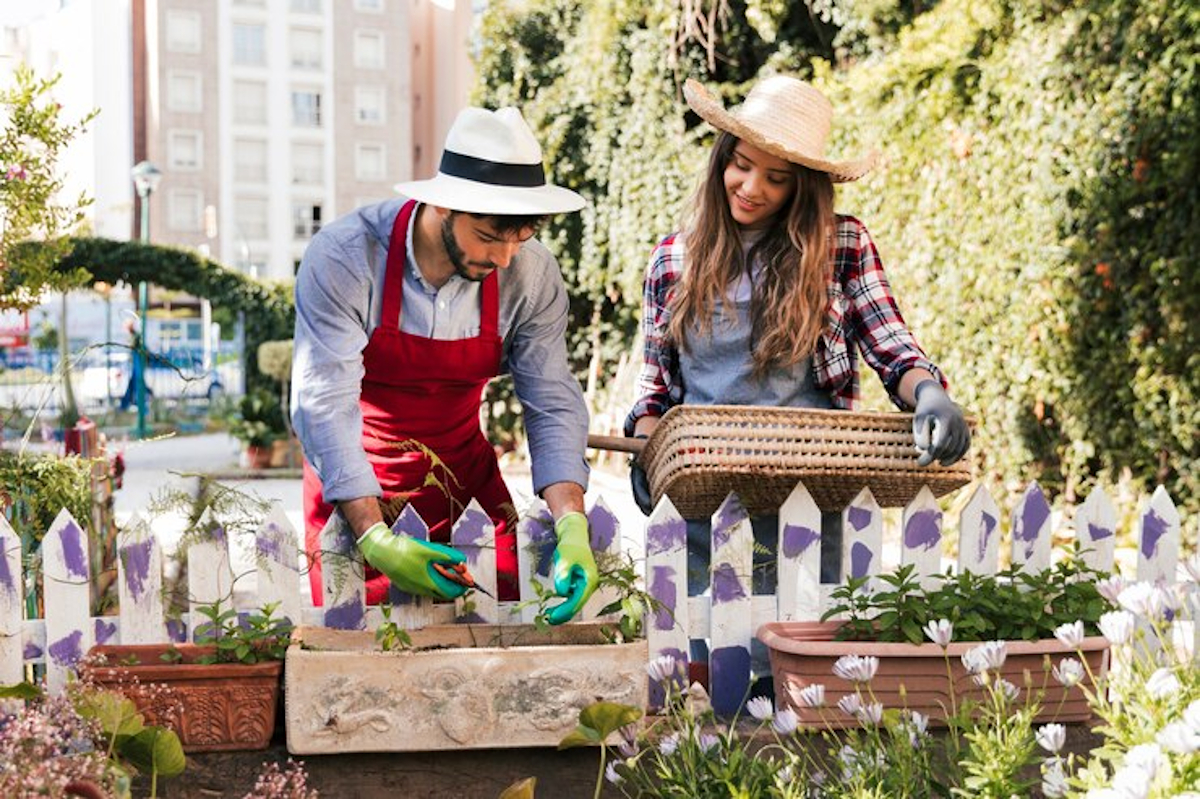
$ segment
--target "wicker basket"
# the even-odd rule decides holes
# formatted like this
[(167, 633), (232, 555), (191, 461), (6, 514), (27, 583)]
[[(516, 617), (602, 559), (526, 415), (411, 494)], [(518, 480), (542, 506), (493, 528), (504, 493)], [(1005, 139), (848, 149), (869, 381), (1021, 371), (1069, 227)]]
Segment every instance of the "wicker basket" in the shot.
[(685, 518), (708, 518), (732, 490), (753, 515), (775, 511), (801, 480), (821, 510), (841, 511), (866, 485), (881, 507), (906, 506), (925, 485), (938, 497), (971, 481), (970, 466), (965, 460), (946, 468), (939, 465), (918, 466), (910, 413), (877, 413), (741, 406), (676, 406), (664, 415), (639, 458), (647, 472), (654, 503), (666, 493)]

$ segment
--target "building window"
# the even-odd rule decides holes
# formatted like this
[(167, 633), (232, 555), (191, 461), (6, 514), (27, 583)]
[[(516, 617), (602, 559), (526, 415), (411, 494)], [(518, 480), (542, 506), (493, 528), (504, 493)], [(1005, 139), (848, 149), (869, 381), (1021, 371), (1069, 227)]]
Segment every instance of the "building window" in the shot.
[(290, 0), (290, 7), (292, 12), (297, 13), (320, 14), (322, 10), (321, 5), (321, 0)]
[(199, 53), (201, 49), (201, 18), (199, 13), (195, 11), (177, 10), (168, 10), (166, 18), (166, 46), (169, 51), (180, 53)]
[(233, 4), (236, 6), (247, 7), (261, 8), (265, 7), (265, 0), (233, 0)]
[(322, 182), (324, 166), (323, 162), (324, 158), (322, 145), (311, 143), (294, 143), (292, 147), (292, 169), (293, 183), (304, 184), (318, 184)]
[(168, 192), (168, 226), (172, 231), (187, 232), (200, 232), (202, 228), (204, 210), (203, 205), (203, 195), (199, 190), (187, 189), (173, 189)]
[(169, 110), (180, 112), (200, 112), (202, 108), (202, 83), (201, 75), (197, 72), (178, 70), (170, 70), (167, 74), (167, 106)]
[(266, 198), (241, 196), (234, 199), (235, 222), (239, 235), (248, 240), (261, 240), (269, 238), (268, 221), (268, 202)]
[(308, 239), (321, 229), (322, 207), (320, 203), (300, 203), (293, 205), (293, 217), (294, 223), (293, 232), (296, 239)]
[(294, 125), (298, 127), (321, 127), (321, 93), (314, 91), (292, 91), (292, 120)]
[(234, 139), (234, 180), (241, 182), (265, 182), (267, 178), (267, 146), (265, 141), (252, 139)]
[(383, 10), (383, 0), (355, 0), (354, 6), (357, 11), (376, 13), (381, 13)]
[(170, 131), (167, 138), (168, 152), (168, 162), (171, 169), (190, 171), (199, 170), (202, 165), (202, 134), (198, 131)]
[(356, 67), (367, 69), (381, 69), (385, 66), (384, 49), (384, 37), (382, 33), (375, 31), (356, 31), (354, 42), (354, 62)]
[(366, 87), (359, 86), (355, 90), (355, 119), (359, 124), (372, 125), (382, 125), (386, 122), (385, 103), (385, 88), (376, 86)]
[(266, 61), (265, 38), (265, 26), (261, 24), (233, 23), (233, 60), (235, 64), (257, 66), (265, 65)]
[(371, 181), (382, 180), (386, 178), (386, 151), (383, 144), (356, 144), (355, 162), (356, 176), (358, 180)]
[(290, 32), (290, 51), (291, 67), (301, 69), (320, 69), (322, 65), (323, 43), (321, 32), (318, 30), (302, 28), (293, 28)]
[(233, 84), (233, 120), (235, 124), (265, 124), (267, 120), (267, 94), (265, 82), (257, 81), (235, 80)]

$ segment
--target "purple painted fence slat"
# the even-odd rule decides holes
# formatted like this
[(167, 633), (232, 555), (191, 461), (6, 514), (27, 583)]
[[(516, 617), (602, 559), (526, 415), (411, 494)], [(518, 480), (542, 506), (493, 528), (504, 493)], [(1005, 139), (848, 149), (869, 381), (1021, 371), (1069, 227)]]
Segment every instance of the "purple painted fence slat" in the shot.
[(195, 643), (198, 634), (204, 634), (208, 620), (198, 609), (202, 606), (220, 602), (222, 610), (233, 608), (233, 588), (234, 578), (230, 558), (228, 536), (225, 529), (206, 511), (197, 525), (198, 537), (187, 546), (188, 574), (188, 596), (190, 616), (189, 639)]
[(498, 623), (500, 619), (496, 597), (497, 587), (497, 577), (495, 547), (495, 526), (476, 499), (472, 499), (453, 527), (451, 533), (451, 545), (465, 555), (467, 568), (478, 585), (490, 592), (491, 596), (479, 590), (471, 594), (470, 601), (474, 607), (470, 613), (464, 613), (465, 599), (456, 600), (456, 616), (461, 619), (475, 622)]
[(865, 577), (882, 573), (882, 513), (869, 488), (864, 487), (842, 514), (843, 534), (842, 571), (843, 582), (847, 577)]
[(135, 514), (119, 537), (117, 542), (118, 594), (120, 625), (120, 643), (125, 644), (157, 643), (166, 639), (167, 631), (164, 616), (162, 569), (163, 560), (161, 547), (147, 523)]
[[(522, 598), (530, 591), (530, 581), (536, 581), (546, 588), (550, 588), (551, 584), (549, 577), (551, 560), (556, 543), (552, 515), (543, 501), (539, 499), (534, 501), (522, 516), (517, 528), (518, 577)], [(526, 623), (533, 623), (538, 609), (532, 604), (521, 610), (521, 620)]]
[(901, 564), (913, 564), (923, 586), (932, 587), (939, 583), (935, 576), (942, 572), (941, 554), (943, 514), (929, 487), (924, 487), (904, 510), (901, 527)]
[(976, 574), (996, 573), (998, 564), (1001, 515), (996, 503), (985, 486), (980, 484), (976, 488), (960, 515), (959, 524), (959, 546), (958, 567), (960, 571), (969, 571)]
[(326, 627), (341, 629), (366, 629), (366, 622), (364, 608), (365, 594), (363, 561), (351, 530), (339, 513), (333, 513), (321, 533), (321, 560), (322, 572), (323, 618)]
[(750, 641), (753, 634), (752, 619), (752, 560), (753, 536), (749, 516), (736, 494), (730, 493), (713, 516), (712, 526), (710, 642), (710, 690), (714, 710), (721, 714), (730, 714), (737, 711), (750, 680)]
[(1075, 531), (1077, 539), (1084, 548), (1083, 561), (1092, 568), (1102, 571), (1111, 571), (1113, 567), (1117, 522), (1116, 512), (1107, 494), (1099, 488), (1095, 488), (1075, 514)]
[(23, 587), (20, 539), (4, 516), (0, 513), (0, 684), (9, 685), (23, 680), (24, 645), (22, 632), (23, 624)]
[(780, 509), (779, 521), (778, 581), (776, 610), (779, 621), (817, 620), (823, 611), (820, 579), (821, 512), (803, 483), (798, 483)]
[(294, 625), (302, 621), (302, 606), (299, 585), (301, 578), (300, 558), (301, 546), (300, 538), (280, 505), (275, 503), (256, 533), (255, 548), (255, 561), (258, 571), (256, 608), (269, 603), (279, 603), (275, 615), (280, 618), (288, 618)]
[[(648, 592), (661, 606), (647, 618), (645, 627), (650, 660), (665, 655), (675, 657), (684, 669), (689, 646), (690, 619), (687, 586), (687, 553), (686, 524), (668, 497), (663, 496), (646, 523), (646, 584)], [(662, 707), (664, 689), (652, 681), (650, 687), (650, 700), (653, 707)]]
[(1139, 516), (1139, 542), (1137, 573), (1137, 580), (1174, 582), (1180, 554), (1180, 517), (1177, 509), (1164, 487), (1159, 486), (1144, 506)]
[(68, 673), (86, 653), (93, 643), (94, 626), (90, 617), (90, 579), (87, 536), (80, 524), (64, 508), (58, 515), (42, 541), (47, 670), (47, 685), (52, 692), (58, 692), (66, 685)]
[(1022, 571), (1029, 573), (1036, 573), (1049, 568), (1051, 544), (1050, 526), (1052, 514), (1050, 506), (1040, 486), (1034, 480), (1026, 489), (1013, 511), (1012, 534), (1012, 562), (1021, 566)]

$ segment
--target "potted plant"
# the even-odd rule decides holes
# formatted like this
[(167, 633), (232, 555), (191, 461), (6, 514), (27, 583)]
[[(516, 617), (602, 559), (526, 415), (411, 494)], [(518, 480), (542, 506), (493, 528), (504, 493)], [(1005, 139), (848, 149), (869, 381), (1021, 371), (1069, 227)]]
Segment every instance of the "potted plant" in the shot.
[(287, 436), (278, 400), (270, 393), (263, 391), (254, 391), (243, 396), (236, 406), (236, 410), (227, 418), (229, 433), (244, 444), (247, 464), (251, 469), (267, 468), (271, 461), (273, 443)]
[[(1042, 720), (1083, 721), (1092, 716), (1082, 692), (1067, 690), (1082, 682), (1091, 687), (1106, 672), (1108, 643), (1098, 632), (1099, 618), (1113, 607), (1096, 586), (1099, 575), (1071, 558), (1035, 575), (1012, 568), (999, 574), (979, 575), (970, 572), (940, 576), (935, 586), (923, 588), (910, 565), (888, 575), (850, 580), (831, 594), (835, 602), (819, 622), (773, 622), (762, 626), (756, 636), (768, 646), (778, 704), (798, 712), (802, 723), (827, 725), (854, 724), (853, 717), (829, 717), (804, 702), (805, 688), (823, 684), (831, 704), (855, 691), (854, 674), (834, 672), (834, 664), (843, 656), (878, 659), (871, 690), (885, 706), (906, 707), (929, 716), (935, 725), (943, 725), (955, 708), (955, 697), (977, 702), (983, 694), (966, 655), (982, 642), (1006, 642), (1004, 660), (998, 674), (1017, 690), (1040, 698)], [(1078, 649), (1085, 662), (1070, 656)], [(867, 581), (878, 580), (873, 589)]]
[(133, 701), (150, 722), (174, 728), (187, 752), (265, 749), (269, 745), (274, 730), (283, 663), (292, 630), (290, 622), (275, 617), (276, 604), (269, 603), (256, 612), (242, 615), (218, 602), (198, 608), (207, 620), (197, 632), (197, 644), (98, 645), (92, 648), (82, 670), (87, 680), (121, 693)]

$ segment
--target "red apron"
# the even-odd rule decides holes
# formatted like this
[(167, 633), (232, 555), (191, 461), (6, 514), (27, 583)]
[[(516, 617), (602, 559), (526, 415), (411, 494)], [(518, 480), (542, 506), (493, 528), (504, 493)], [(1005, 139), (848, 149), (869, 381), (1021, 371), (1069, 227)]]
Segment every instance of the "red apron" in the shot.
[[(472, 339), (442, 340), (422, 337), (400, 330), (407, 236), (416, 201), (405, 203), (393, 226), (386, 267), (381, 320), (363, 352), (364, 370), (360, 401), (363, 418), (363, 447), (381, 485), (384, 501), (405, 497), (428, 524), (430, 541), (449, 542), (450, 529), (472, 497), (478, 500), (495, 525), (499, 599), (518, 599), (514, 506), (500, 473), (494, 450), (480, 429), (480, 406), (483, 387), (499, 372), (502, 344), (498, 331), (498, 281), (494, 271), (481, 284), (480, 334)], [(313, 605), (322, 605), (320, 535), (333, 509), (323, 500), (320, 479), (305, 461), (303, 496)], [(376, 570), (367, 568), (367, 603), (376, 605), (386, 599), (390, 582)]]

